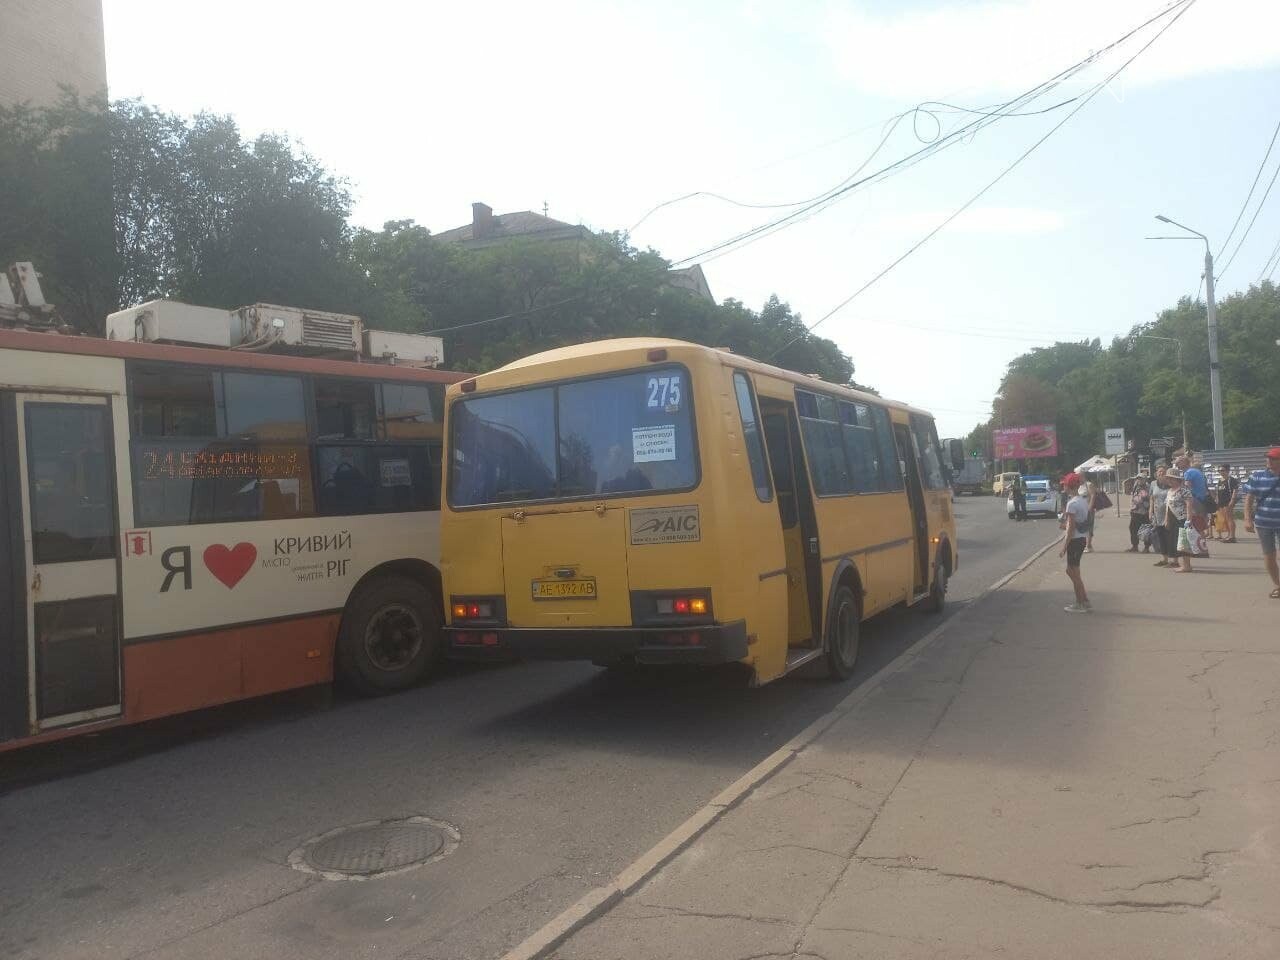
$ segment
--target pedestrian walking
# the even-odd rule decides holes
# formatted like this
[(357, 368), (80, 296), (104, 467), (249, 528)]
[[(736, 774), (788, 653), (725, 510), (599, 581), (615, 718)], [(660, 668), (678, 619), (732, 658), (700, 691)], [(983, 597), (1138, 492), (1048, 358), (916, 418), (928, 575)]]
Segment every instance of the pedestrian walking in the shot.
[(1190, 521), (1194, 507), (1195, 498), (1181, 468), (1175, 466), (1166, 471), (1165, 477), (1170, 486), (1167, 507), (1167, 527), (1174, 539), (1176, 561), (1170, 568), (1175, 572), (1192, 572), (1191, 558), (1200, 552), (1199, 548), (1202, 542), (1199, 533)]
[(1017, 475), (1013, 481), (1012, 486), (1012, 495), (1014, 506), (1014, 516), (1015, 520), (1020, 521), (1027, 519), (1026, 502), (1026, 482), (1021, 475)]
[[(1127, 552), (1139, 552), (1139, 531), (1146, 525), (1150, 524), (1150, 503), (1151, 497), (1146, 478), (1138, 477), (1135, 481), (1131, 497), (1129, 514), (1130, 518), (1129, 529), (1131, 545)], [(1149, 547), (1145, 542), (1142, 546), (1143, 552), (1147, 552)]]
[(1221, 539), (1226, 543), (1236, 543), (1235, 507), (1240, 493), (1240, 481), (1232, 475), (1230, 464), (1221, 464), (1218, 468), (1217, 501), (1219, 506), (1217, 528), (1219, 533), (1226, 535)]
[(1280, 445), (1267, 450), (1267, 469), (1253, 472), (1245, 486), (1245, 531), (1257, 533), (1263, 553), (1265, 567), (1274, 585), (1269, 597), (1280, 600), (1280, 566), (1277, 561), (1277, 551), (1280, 547)]
[(1200, 458), (1187, 452), (1178, 458), (1174, 463), (1183, 473), (1183, 486), (1189, 495), (1185, 497), (1188, 509), (1186, 525), (1199, 536), (1187, 538), (1193, 543), (1194, 556), (1201, 558), (1209, 558), (1206, 536), (1209, 534), (1209, 524), (1210, 504), (1207, 478), (1197, 464)]
[(1082, 556), (1085, 551), (1088, 537), (1092, 529), (1093, 516), (1084, 487), (1080, 487), (1079, 492), (1069, 500), (1064, 510), (1065, 528), (1060, 555), (1066, 557), (1066, 574), (1071, 581), (1075, 598), (1074, 602), (1063, 609), (1070, 613), (1088, 613), (1092, 609), (1082, 577), (1080, 568)]
[(1151, 490), (1151, 515), (1158, 548), (1161, 558), (1154, 566), (1161, 567), (1176, 566), (1176, 532), (1171, 533), (1169, 522), (1168, 500), (1172, 487), (1172, 481), (1167, 480), (1167, 468), (1162, 466), (1157, 468), (1156, 474)]

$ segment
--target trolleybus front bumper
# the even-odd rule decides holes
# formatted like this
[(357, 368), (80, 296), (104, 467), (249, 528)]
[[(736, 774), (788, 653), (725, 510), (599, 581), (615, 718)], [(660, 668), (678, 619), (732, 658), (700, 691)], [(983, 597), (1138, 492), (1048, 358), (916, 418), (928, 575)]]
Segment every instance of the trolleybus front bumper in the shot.
[(451, 656), (468, 659), (505, 659), (513, 657), (533, 659), (589, 660), (601, 663), (630, 662), (645, 664), (714, 664), (738, 661), (747, 657), (748, 643), (745, 620), (728, 623), (686, 626), (556, 629), (488, 627), (448, 627), (446, 631)]

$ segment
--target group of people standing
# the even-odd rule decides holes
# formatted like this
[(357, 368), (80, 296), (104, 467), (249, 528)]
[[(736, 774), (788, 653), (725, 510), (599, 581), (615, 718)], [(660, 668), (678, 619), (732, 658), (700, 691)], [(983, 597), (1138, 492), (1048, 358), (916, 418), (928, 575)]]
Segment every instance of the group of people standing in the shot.
[(1239, 493), (1239, 481), (1232, 477), (1229, 465), (1220, 465), (1215, 490), (1211, 492), (1208, 478), (1195, 458), (1185, 454), (1175, 459), (1171, 467), (1158, 467), (1154, 479), (1139, 477), (1135, 483), (1130, 508), (1130, 552), (1147, 551), (1154, 546), (1161, 559), (1154, 566), (1168, 568), (1176, 572), (1191, 572), (1193, 559), (1209, 558), (1208, 541), (1213, 538), (1235, 543), (1234, 511)]
[[(1154, 478), (1139, 477), (1135, 482), (1130, 507), (1130, 549), (1126, 552), (1148, 552), (1153, 546), (1160, 558), (1154, 565), (1184, 574), (1192, 571), (1192, 560), (1209, 558), (1209, 540), (1236, 543), (1236, 505), (1244, 495), (1245, 531), (1258, 534), (1266, 569), (1274, 587), (1269, 597), (1280, 598), (1280, 448), (1274, 446), (1267, 452), (1267, 469), (1254, 472), (1247, 483), (1241, 484), (1226, 463), (1218, 467), (1212, 485), (1194, 454), (1179, 455), (1170, 467), (1158, 467)], [(1060, 554), (1068, 559), (1066, 571), (1073, 584), (1075, 602), (1065, 608), (1069, 613), (1089, 612), (1092, 608), (1080, 574), (1081, 556), (1092, 549), (1093, 525), (1105, 494), (1074, 473), (1063, 478), (1063, 491), (1069, 498), (1063, 507), (1061, 526), (1066, 530)]]

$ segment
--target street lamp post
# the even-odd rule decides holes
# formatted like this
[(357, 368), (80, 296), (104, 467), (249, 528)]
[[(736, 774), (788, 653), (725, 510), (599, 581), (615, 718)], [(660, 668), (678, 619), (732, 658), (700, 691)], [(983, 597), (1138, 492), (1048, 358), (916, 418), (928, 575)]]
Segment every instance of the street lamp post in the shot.
[(1218, 334), (1215, 297), (1213, 259), (1208, 238), (1202, 233), (1157, 213), (1156, 219), (1184, 230), (1203, 240), (1205, 244), (1205, 274), (1209, 356), (1210, 366), (1210, 385), (1214, 442), (1215, 450), (1221, 450), (1225, 448), (1220, 372), (1218, 353)]

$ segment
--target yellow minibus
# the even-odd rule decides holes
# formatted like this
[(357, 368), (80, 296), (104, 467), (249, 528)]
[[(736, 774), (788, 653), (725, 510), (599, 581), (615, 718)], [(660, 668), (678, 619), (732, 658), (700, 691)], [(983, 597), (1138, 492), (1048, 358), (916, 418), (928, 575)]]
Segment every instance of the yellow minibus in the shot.
[(932, 417), (924, 411), (707, 347), (670, 339), (606, 340), (546, 351), (450, 387), (446, 399), (445, 493), (440, 524), (449, 649), (455, 656), (584, 659), (603, 665), (744, 663), (761, 684), (818, 659), (836, 679), (853, 674), (862, 620), (901, 603), (940, 610), (958, 558), (948, 479)]

